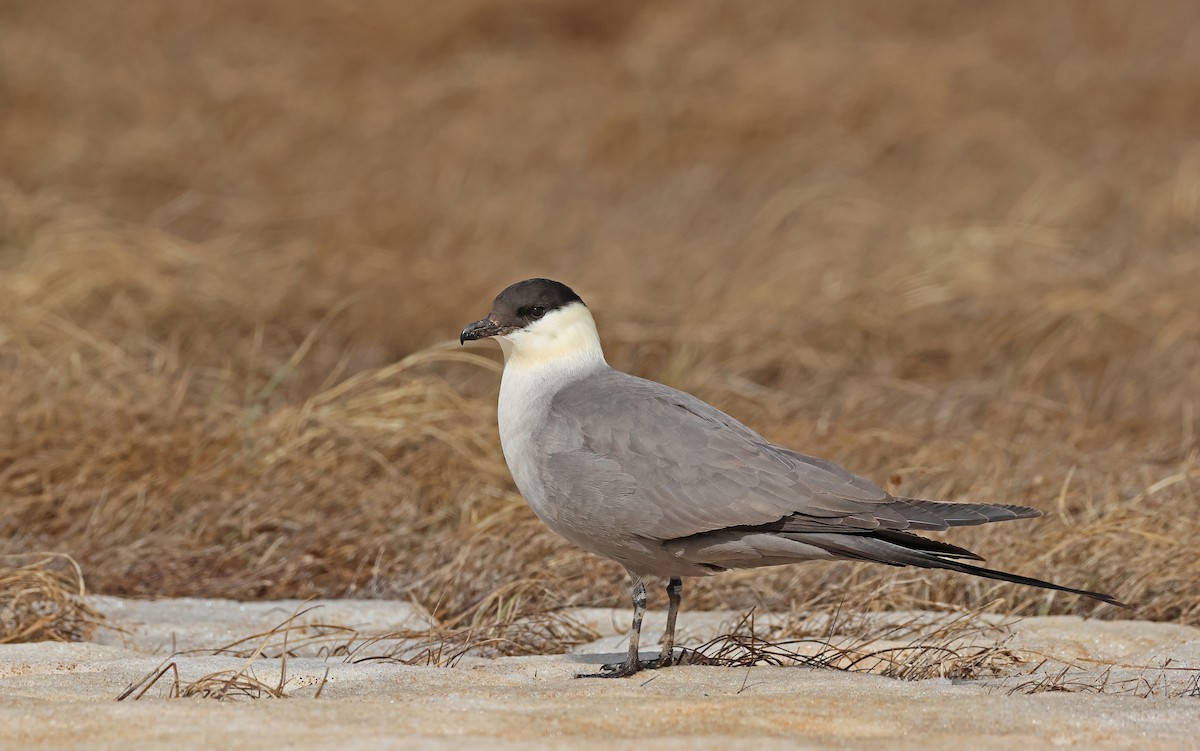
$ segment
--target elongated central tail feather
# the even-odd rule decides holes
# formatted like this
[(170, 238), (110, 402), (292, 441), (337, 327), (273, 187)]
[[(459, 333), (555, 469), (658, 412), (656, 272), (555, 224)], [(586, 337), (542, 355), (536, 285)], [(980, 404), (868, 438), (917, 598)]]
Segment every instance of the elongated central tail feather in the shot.
[(1065, 586), (1042, 580), (983, 567), (964, 562), (963, 558), (983, 560), (965, 549), (903, 532), (882, 530), (863, 534), (834, 534), (824, 533), (787, 535), (792, 538), (822, 548), (839, 557), (876, 562), (896, 566), (911, 566), (949, 570), (997, 580), (1077, 594), (1125, 608), (1131, 607), (1108, 594)]

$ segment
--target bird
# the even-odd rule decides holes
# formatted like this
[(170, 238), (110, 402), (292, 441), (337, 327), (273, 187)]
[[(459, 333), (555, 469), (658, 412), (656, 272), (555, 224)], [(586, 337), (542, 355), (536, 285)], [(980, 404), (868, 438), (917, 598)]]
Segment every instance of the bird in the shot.
[[(565, 284), (540, 277), (513, 283), (496, 296), (487, 316), (464, 327), (459, 342), (495, 338), (505, 357), (496, 413), (503, 454), (517, 487), (533, 511), (550, 529), (583, 549), (621, 564), (631, 578), (633, 613), (627, 659), (577, 677), (622, 677), (675, 664), (674, 635), (685, 577), (707, 576), (730, 570), (818, 560), (846, 560), (941, 569), (1081, 595), (1123, 607), (1123, 603), (1108, 595), (969, 564), (983, 559), (965, 548), (920, 536), (914, 532), (1037, 517), (1041, 512), (1028, 506), (935, 501), (895, 496), (832, 462), (774, 444), (726, 413), (686, 392), (615, 369), (606, 362), (594, 318), (582, 299)], [(648, 578), (665, 578), (669, 609), (659, 657), (642, 661), (639, 649)]]

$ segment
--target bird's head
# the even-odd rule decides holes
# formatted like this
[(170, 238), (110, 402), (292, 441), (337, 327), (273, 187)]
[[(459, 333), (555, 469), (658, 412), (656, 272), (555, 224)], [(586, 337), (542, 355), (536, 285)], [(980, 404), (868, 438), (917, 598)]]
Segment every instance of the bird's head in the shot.
[(503, 290), (494, 300), (488, 316), (465, 327), (460, 334), (460, 342), (496, 337), (503, 350), (507, 368), (564, 363), (603, 362), (603, 354), (594, 321), (587, 307), (576, 293), (562, 283), (547, 279), (535, 278), (516, 283)]

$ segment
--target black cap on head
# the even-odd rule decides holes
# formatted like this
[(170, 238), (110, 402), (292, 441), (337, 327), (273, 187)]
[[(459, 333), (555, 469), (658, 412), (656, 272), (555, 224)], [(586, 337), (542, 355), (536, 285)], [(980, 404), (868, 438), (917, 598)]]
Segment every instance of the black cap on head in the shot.
[(507, 334), (525, 327), (553, 311), (574, 303), (584, 304), (580, 297), (567, 286), (559, 282), (542, 278), (536, 278), (518, 282), (506, 288), (495, 299), (489, 316), (466, 327), (460, 335), (460, 342)]
[(515, 283), (504, 290), (494, 299), (491, 317), (498, 323), (504, 325), (513, 325), (518, 328), (528, 324), (550, 312), (575, 302), (583, 303), (580, 297), (566, 285), (549, 279), (536, 278)]

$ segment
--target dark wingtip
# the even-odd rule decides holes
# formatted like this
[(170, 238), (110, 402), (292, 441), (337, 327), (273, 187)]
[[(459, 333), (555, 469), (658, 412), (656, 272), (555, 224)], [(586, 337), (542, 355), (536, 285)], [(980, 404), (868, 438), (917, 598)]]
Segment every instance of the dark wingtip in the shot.
[(891, 506), (909, 521), (911, 529), (942, 530), (949, 527), (968, 526), (1038, 517), (1043, 514), (1040, 510), (1027, 506), (1000, 504), (938, 501), (899, 496)]

